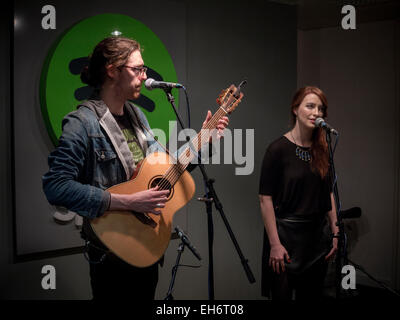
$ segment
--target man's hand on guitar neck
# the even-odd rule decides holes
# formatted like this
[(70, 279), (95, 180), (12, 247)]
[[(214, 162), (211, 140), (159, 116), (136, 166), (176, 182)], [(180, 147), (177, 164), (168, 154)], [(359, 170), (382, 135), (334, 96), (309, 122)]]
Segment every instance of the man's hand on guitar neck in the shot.
[(158, 186), (148, 190), (142, 191), (132, 194), (119, 194), (111, 193), (111, 199), (110, 204), (109, 211), (133, 211), (147, 213), (152, 213), (158, 215), (162, 212), (160, 209), (164, 208), (166, 203), (169, 190), (158, 190)]
[[(217, 138), (220, 139), (222, 136), (223, 138), (223, 130), (227, 127), (229, 123), (229, 119), (227, 116), (223, 116), (218, 122), (216, 127), (218, 130), (217, 134)], [(212, 117), (212, 114), (210, 110), (208, 110), (205, 121), (203, 123), (202, 127), (203, 129)], [(210, 143), (212, 138), (213, 137), (210, 137)]]

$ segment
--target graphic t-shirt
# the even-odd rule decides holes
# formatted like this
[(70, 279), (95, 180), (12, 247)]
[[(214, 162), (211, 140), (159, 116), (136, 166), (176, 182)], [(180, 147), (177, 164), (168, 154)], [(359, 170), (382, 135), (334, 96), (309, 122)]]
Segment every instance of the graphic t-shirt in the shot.
[(139, 162), (144, 159), (144, 153), (137, 138), (135, 131), (132, 125), (126, 110), (124, 110), (124, 114), (123, 115), (119, 115), (113, 114), (113, 115), (119, 126), (124, 135), (127, 142), (130, 150), (132, 154), (135, 164)]

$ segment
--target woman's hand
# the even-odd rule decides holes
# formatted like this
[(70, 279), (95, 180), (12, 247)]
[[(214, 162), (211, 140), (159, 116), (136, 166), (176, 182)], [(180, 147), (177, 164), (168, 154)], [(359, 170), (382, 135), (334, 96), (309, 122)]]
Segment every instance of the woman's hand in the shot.
[(338, 249), (338, 238), (334, 237), (332, 240), (332, 248), (328, 254), (325, 258), (326, 261), (330, 260), (334, 260), (336, 256), (336, 253)]
[(275, 273), (280, 274), (281, 270), (283, 272), (285, 272), (285, 258), (287, 262), (288, 263), (292, 262), (291, 261), (288, 253), (284, 246), (280, 244), (272, 246), (271, 246), (269, 262), (269, 267), (270, 265)]
[[(227, 116), (223, 116), (218, 122), (216, 127), (218, 130), (217, 135), (217, 139), (220, 139), (222, 136), (223, 138), (223, 133), (224, 129), (228, 126), (229, 122), (229, 118)], [(212, 117), (212, 114), (210, 110), (208, 110), (205, 121), (204, 120), (202, 128), (204, 128), (209, 121)], [(211, 138), (210, 136), (210, 140), (211, 142)]]

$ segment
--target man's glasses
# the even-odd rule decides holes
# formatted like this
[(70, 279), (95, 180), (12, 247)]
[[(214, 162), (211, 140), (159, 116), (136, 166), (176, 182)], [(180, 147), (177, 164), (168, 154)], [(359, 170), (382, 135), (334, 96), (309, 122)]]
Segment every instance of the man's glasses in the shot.
[(129, 66), (123, 65), (125, 66), (121, 66), (124, 67), (128, 68), (134, 71), (135, 76), (143, 75), (146, 74), (148, 68), (146, 67), (137, 67)]

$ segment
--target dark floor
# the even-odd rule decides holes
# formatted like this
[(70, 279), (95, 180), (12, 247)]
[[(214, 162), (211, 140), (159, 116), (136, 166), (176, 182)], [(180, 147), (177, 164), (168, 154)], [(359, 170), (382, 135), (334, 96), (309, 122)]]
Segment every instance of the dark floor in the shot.
[[(357, 284), (356, 289), (342, 290), (340, 294), (340, 300), (351, 301), (367, 301), (371, 300), (382, 301), (392, 301), (397, 300), (400, 304), (400, 293), (391, 292), (389, 289)], [(326, 288), (325, 296), (326, 300), (337, 300), (336, 295), (335, 288)]]

